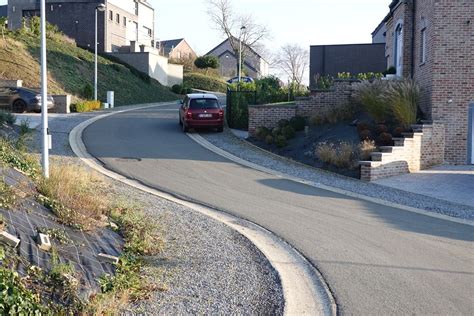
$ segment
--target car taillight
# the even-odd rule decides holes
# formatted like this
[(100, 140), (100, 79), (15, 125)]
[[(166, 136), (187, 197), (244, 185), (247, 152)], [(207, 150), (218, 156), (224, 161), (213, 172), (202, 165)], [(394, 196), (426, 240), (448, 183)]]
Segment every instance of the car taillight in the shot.
[(186, 115), (188, 119), (191, 119), (192, 117), (192, 112), (188, 111), (187, 111)]
[(219, 110), (219, 116), (221, 119), (224, 115), (224, 112), (221, 108), (221, 110)]

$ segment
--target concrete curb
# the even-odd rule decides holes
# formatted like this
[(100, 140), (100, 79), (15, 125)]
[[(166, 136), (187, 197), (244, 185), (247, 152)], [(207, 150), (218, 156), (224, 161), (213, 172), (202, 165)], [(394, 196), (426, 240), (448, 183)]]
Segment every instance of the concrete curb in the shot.
[[(325, 185), (315, 182), (306, 180), (296, 177), (271, 169), (261, 166), (238, 157), (216, 146), (209, 142), (201, 136), (197, 134), (188, 134), (189, 137), (207, 149), (225, 158), (242, 165), (268, 174), (300, 183), (315, 187), (315, 188), (322, 189), (332, 192), (375, 203), (385, 206), (391, 207), (423, 215), (456, 223), (468, 225), (474, 227), (474, 221), (452, 217), (447, 215), (431, 212), (421, 209), (391, 202), (381, 199), (367, 196), (338, 188)], [(270, 153), (268, 154), (275, 155), (274, 153)]]
[(73, 152), (86, 164), (97, 171), (111, 178), (146, 192), (192, 209), (227, 225), (247, 238), (261, 251), (279, 275), (283, 290), (285, 303), (284, 308), (285, 315), (337, 315), (337, 306), (331, 293), (321, 274), (295, 249), (275, 235), (262, 227), (251, 222), (205, 206), (178, 198), (170, 194), (152, 188), (104, 168), (95, 158), (88, 153), (82, 139), (82, 133), (88, 126), (99, 120), (115, 114), (147, 108), (170, 105), (171, 103), (156, 105), (146, 106), (109, 113), (98, 116), (83, 122), (70, 131), (69, 140)]

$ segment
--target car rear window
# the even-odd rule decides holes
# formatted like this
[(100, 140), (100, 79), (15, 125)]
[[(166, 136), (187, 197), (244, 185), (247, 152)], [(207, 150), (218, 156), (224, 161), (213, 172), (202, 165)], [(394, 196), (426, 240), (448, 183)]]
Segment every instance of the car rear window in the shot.
[(192, 99), (190, 102), (190, 108), (193, 109), (215, 109), (219, 108), (219, 105), (217, 100), (213, 99)]

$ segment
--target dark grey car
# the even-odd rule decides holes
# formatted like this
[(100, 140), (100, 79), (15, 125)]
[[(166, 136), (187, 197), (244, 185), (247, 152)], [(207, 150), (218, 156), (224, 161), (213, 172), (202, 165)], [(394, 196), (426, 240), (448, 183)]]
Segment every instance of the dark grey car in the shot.
[[(32, 111), (41, 112), (41, 96), (40, 91), (21, 87), (17, 88), (11, 87), (0, 87), (0, 109), (1, 109), (13, 112), (20, 113), (27, 111)], [(48, 109), (53, 108), (54, 106), (54, 102), (52, 96), (48, 95), (47, 101)]]

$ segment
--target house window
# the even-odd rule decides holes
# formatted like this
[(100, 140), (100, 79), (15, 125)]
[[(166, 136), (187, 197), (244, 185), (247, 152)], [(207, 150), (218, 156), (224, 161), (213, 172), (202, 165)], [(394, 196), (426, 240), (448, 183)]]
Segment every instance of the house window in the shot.
[(398, 76), (402, 76), (403, 72), (403, 28), (402, 24), (398, 24), (395, 30), (394, 37), (394, 65), (396, 69), (396, 75)]
[(144, 29), (146, 34), (150, 37), (152, 36), (152, 31), (151, 29), (144, 26), (143, 27)]
[(138, 5), (138, 1), (135, 1), (134, 5), (135, 3), (135, 15), (138, 15), (138, 9), (139, 11)]
[(127, 18), (125, 17), (123, 17), (123, 26), (126, 26), (127, 24)]
[(420, 61), (422, 64), (426, 62), (427, 56), (427, 43), (426, 32), (426, 28), (423, 28), (421, 31), (421, 40), (420, 57)]
[(116, 23), (120, 24), (120, 16), (117, 12), (116, 17)]
[(113, 21), (113, 11), (110, 10), (109, 13), (109, 20)]

